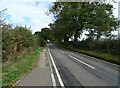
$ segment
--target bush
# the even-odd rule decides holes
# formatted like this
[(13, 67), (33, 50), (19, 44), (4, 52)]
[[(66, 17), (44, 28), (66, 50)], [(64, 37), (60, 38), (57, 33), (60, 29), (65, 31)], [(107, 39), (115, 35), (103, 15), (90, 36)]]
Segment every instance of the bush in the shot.
[[(14, 56), (15, 58), (17, 54), (21, 52), (20, 51), (29, 50), (25, 52), (31, 51), (30, 50), (32, 47), (33, 49), (39, 46), (39, 42), (38, 44), (39, 39), (35, 36), (31, 34), (33, 33), (28, 29), (30, 28), (18, 26), (14, 28), (13, 28), (9, 25), (4, 24), (1, 26), (2, 32), (2, 61), (5, 62), (14, 58)], [(45, 45), (43, 44), (45, 43), (41, 44), (41, 46)]]
[(42, 38), (40, 38), (40, 47), (45, 47), (46, 45), (46, 41)]
[(88, 50), (99, 51), (105, 53), (107, 53), (115, 55), (120, 55), (120, 46), (119, 48), (120, 44), (120, 41), (115, 40), (111, 40), (97, 41), (93, 41), (91, 42), (87, 40), (82, 40), (84, 41), (75, 41), (77, 42), (72, 41), (59, 43), (59, 45), (67, 46), (68, 48), (72, 48), (83, 49)]

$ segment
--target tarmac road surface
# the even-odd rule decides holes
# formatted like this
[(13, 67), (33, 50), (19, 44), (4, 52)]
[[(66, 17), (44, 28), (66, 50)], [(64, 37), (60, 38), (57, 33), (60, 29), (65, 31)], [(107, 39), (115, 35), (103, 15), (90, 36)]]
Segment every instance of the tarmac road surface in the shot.
[[(48, 51), (52, 58), (55, 64), (61, 78), (61, 80), (64, 86), (80, 86), (78, 87), (96, 86), (96, 87), (98, 86), (114, 88), (120, 88), (119, 86), (120, 80), (118, 80), (119, 76), (119, 67), (120, 66), (109, 63), (105, 61), (100, 60), (93, 57), (88, 56), (83, 54), (77, 53), (71, 51), (56, 47), (56, 46), (52, 44), (48, 44)], [(55, 74), (57, 74), (56, 72)]]

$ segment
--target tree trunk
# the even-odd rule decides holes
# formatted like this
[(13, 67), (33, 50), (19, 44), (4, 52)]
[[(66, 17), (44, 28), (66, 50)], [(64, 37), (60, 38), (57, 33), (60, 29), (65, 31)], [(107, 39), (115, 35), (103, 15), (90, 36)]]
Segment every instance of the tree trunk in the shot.
[(101, 32), (99, 30), (97, 33), (97, 40), (99, 40), (101, 35)]
[(64, 42), (68, 42), (69, 40), (68, 36), (67, 38), (66, 36), (64, 39)]
[(77, 35), (77, 31), (74, 36), (74, 42), (76, 42), (78, 37)]
[(79, 38), (79, 31), (82, 30), (83, 26), (82, 24), (81, 27), (77, 30), (76, 31), (74, 36), (74, 40), (76, 43), (78, 36)]
[(107, 52), (109, 55), (110, 50), (109, 45), (109, 39), (107, 42)]
[(68, 38), (67, 33), (64, 37), (64, 42), (68, 42), (69, 40), (69, 36)]

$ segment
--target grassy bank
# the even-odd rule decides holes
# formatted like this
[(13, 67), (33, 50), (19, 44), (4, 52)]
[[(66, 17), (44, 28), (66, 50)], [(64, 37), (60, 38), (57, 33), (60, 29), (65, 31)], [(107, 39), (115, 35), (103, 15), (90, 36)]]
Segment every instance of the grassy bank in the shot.
[(0, 88), (2, 87), (2, 66), (0, 64)]
[(2, 80), (2, 85), (5, 86), (10, 86), (14, 85), (16, 81), (18, 81), (20, 77), (24, 75), (24, 74), (28, 72), (34, 68), (36, 64), (39, 59), (39, 56), (41, 48), (39, 48), (35, 50), (29, 54), (28, 54), (24, 56), (19, 56), (12, 60), (8, 63), (4, 64), (2, 68), (2, 75), (3, 73)]
[(73, 51), (85, 54), (90, 56), (95, 57), (102, 60), (110, 62), (115, 64), (120, 65), (120, 57), (119, 56), (106, 53), (100, 52), (101, 51), (96, 51), (86, 50), (80, 49), (69, 47), (58, 45), (59, 46)]

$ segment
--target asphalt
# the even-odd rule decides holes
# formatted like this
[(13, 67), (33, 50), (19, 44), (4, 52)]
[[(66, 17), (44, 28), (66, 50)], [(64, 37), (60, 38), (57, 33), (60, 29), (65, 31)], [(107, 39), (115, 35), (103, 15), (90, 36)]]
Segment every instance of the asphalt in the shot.
[(16, 85), (17, 86), (40, 86), (38, 87), (43, 86), (52, 86), (53, 84), (52, 85), (51, 72), (50, 65), (47, 57), (46, 56), (47, 53), (46, 50), (43, 50), (43, 52), (41, 52), (40, 57), (40, 59), (36, 68), (26, 75), (21, 79), (19, 81)]
[(75, 86), (84, 87), (84, 88), (89, 86), (93, 86), (97, 87), (101, 86), (102, 87), (116, 88), (120, 88), (119, 83), (120, 85), (120, 79), (117, 79), (120, 77), (119, 72), (120, 67), (111, 63), (109, 63), (105, 61), (100, 60), (93, 57), (88, 56), (83, 54), (77, 53), (67, 50), (60, 48), (55, 47), (53, 44), (48, 44), (48, 47), (55, 63), (62, 79), (64, 84), (67, 88), (68, 85), (70, 87)]
[[(87, 56), (88, 55), (78, 53), (61, 48), (57, 47), (56, 46), (52, 44), (48, 44), (48, 51), (46, 48), (40, 55), (40, 59), (37, 67), (21, 79), (20, 80), (16, 85), (17, 86), (47, 86), (52, 87), (53, 85), (57, 85), (59, 88), (62, 82), (64, 86), (62, 88), (66, 87), (73, 88), (73, 87), (76, 88), (95, 88), (104, 88), (120, 88), (119, 83), (120, 85), (120, 75), (119, 70), (120, 72), (120, 66), (109, 63), (105, 61), (100, 60), (93, 57)], [(56, 69), (57, 67), (58, 72), (57, 74), (55, 67)], [(51, 76), (52, 73), (52, 78)], [(53, 58), (53, 62), (52, 60)]]

